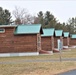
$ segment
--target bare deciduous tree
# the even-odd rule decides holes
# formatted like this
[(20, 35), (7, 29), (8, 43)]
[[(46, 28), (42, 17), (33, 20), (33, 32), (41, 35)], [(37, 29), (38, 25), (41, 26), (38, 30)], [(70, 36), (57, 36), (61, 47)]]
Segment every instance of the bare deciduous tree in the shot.
[(32, 23), (33, 22), (33, 18), (28, 12), (26, 9), (22, 8), (16, 6), (14, 12), (13, 10), (13, 14), (15, 18), (15, 24), (19, 25), (20, 24), (25, 24)]

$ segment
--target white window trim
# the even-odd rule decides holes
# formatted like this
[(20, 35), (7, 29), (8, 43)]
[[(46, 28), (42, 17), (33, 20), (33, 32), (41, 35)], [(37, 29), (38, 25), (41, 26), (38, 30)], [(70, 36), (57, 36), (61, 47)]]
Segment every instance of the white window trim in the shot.
[(0, 31), (0, 33), (5, 33), (5, 29), (4, 28), (0, 28), (1, 29), (3, 29), (3, 31)]

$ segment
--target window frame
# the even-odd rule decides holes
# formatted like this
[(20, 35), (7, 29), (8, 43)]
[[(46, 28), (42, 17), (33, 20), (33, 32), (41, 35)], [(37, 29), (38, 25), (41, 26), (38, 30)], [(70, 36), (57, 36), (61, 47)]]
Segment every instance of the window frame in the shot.
[[(4, 28), (0, 28), (0, 33), (5, 33), (5, 29)], [(1, 30), (2, 30), (2, 31), (1, 32)]]

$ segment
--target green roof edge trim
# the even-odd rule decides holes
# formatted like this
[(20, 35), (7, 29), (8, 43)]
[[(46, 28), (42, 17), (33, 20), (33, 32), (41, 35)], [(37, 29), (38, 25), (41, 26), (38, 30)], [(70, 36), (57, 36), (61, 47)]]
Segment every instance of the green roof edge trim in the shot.
[(66, 37), (70, 37), (70, 36), (69, 32), (63, 32), (65, 38)]
[(53, 36), (54, 36), (54, 33), (55, 29), (53, 28), (44, 28), (43, 31), (43, 35), (42, 33), (41, 37)]
[(55, 30), (55, 36), (58, 37), (63, 36), (63, 30)]
[(76, 34), (71, 34), (71, 38), (74, 39), (76, 39)]
[(43, 34), (43, 31), (41, 25), (42, 24), (28, 24), (24, 25), (20, 25), (15, 28), (15, 32), (14, 33), (15, 35), (22, 34), (36, 34), (40, 32), (40, 30)]

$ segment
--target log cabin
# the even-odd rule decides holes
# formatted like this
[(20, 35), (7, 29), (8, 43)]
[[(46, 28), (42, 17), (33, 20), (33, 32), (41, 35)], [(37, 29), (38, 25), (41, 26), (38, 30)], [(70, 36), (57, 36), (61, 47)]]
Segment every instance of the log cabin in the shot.
[(63, 48), (68, 48), (70, 45), (70, 36), (69, 32), (63, 32), (64, 36), (63, 34)]
[(54, 39), (55, 29), (53, 28), (46, 28), (48, 29), (43, 29), (43, 34), (41, 36), (41, 44), (42, 50), (47, 51), (50, 53), (52, 53), (54, 48)]
[(75, 47), (76, 47), (76, 34), (71, 34), (70, 42), (70, 46)]
[(59, 52), (58, 47), (58, 40), (61, 40), (63, 46), (63, 30), (55, 30), (55, 34), (54, 41), (54, 50), (52, 51), (57, 52)]
[(32, 25), (28, 24), (26, 25), (18, 25), (20, 26), (12, 25), (4, 25), (0, 26), (0, 56), (3, 56), (1, 57), (6, 56), (6, 57), (13, 56), (22, 56), (35, 55), (39, 55), (39, 50), (41, 50), (41, 34), (43, 34), (43, 30), (42, 29), (41, 24), (30, 24)]

